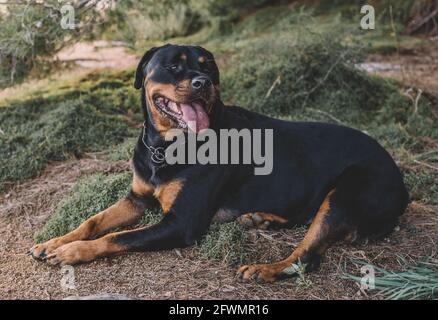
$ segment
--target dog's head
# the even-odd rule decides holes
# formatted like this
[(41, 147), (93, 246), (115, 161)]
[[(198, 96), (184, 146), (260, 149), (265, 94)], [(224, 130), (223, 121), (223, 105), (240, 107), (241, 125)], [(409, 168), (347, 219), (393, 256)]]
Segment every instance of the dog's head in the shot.
[(212, 54), (204, 48), (195, 46), (166, 45), (161, 47), (151, 49), (143, 56), (137, 68), (134, 86), (138, 89), (143, 88), (146, 111), (157, 131), (163, 133), (172, 128), (187, 129), (198, 132), (209, 127), (210, 123), (210, 115), (216, 101), (219, 97), (218, 87), (219, 83), (219, 71)]

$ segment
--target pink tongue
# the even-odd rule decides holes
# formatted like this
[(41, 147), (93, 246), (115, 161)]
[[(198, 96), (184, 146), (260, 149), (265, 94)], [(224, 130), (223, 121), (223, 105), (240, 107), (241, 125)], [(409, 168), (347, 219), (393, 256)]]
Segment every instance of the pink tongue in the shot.
[(209, 127), (209, 120), (208, 116), (201, 105), (197, 103), (192, 103), (191, 105), (187, 104), (182, 104), (180, 105), (182, 113), (183, 113), (182, 117), (184, 121), (188, 124), (188, 126), (193, 132), (197, 133)]

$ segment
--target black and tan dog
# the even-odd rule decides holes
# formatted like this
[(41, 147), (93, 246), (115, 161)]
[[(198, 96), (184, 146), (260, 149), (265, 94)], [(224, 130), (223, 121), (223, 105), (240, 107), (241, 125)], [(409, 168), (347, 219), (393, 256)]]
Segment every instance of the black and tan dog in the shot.
[[(310, 269), (317, 267), (324, 252), (336, 241), (383, 235), (391, 231), (408, 204), (408, 195), (398, 168), (390, 156), (377, 142), (357, 130), (330, 124), (281, 121), (236, 107), (226, 106), (221, 102), (219, 92), (219, 71), (212, 54), (201, 47), (167, 45), (149, 50), (141, 60), (136, 71), (135, 88), (140, 89), (145, 125), (137, 143), (132, 161), (134, 173), (131, 192), (112, 206), (81, 224), (79, 228), (63, 236), (35, 246), (29, 251), (34, 257), (55, 264), (74, 264), (93, 260), (100, 257), (123, 252), (160, 250), (193, 245), (207, 230), (214, 217), (222, 219), (237, 219), (246, 224), (263, 227), (269, 224), (286, 227), (312, 222), (303, 240), (290, 256), (280, 262), (242, 266), (238, 270), (238, 275), (244, 279), (254, 278), (272, 282), (285, 268), (299, 260)], [(232, 128), (273, 129), (273, 172), (269, 175), (255, 176), (251, 165), (164, 165), (158, 164), (156, 150), (169, 144), (162, 137), (171, 128), (198, 131), (207, 128), (215, 130)], [(164, 218), (155, 226), (102, 235), (111, 229), (137, 223), (146, 209), (160, 204), (164, 212)], [(193, 122), (197, 125), (188, 127)]]

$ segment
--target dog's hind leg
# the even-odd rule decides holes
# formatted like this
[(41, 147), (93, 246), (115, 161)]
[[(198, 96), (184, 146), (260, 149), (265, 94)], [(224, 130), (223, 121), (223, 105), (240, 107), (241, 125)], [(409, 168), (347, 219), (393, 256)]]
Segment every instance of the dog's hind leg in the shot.
[(156, 200), (152, 197), (153, 188), (142, 182), (134, 176), (131, 192), (127, 196), (105, 210), (95, 215), (84, 222), (76, 229), (63, 236), (52, 239), (44, 243), (38, 244), (29, 250), (29, 254), (38, 259), (45, 259), (45, 257), (60, 246), (79, 240), (85, 240), (94, 238), (114, 228), (126, 226), (136, 223), (142, 216), (146, 208), (152, 206)]
[(346, 223), (343, 212), (330, 200), (335, 191), (331, 191), (325, 198), (313, 220), (303, 240), (293, 252), (290, 256), (283, 260), (272, 264), (266, 264), (246, 265), (239, 268), (237, 274), (240, 279), (246, 280), (251, 279), (262, 280), (268, 282), (274, 281), (281, 272), (286, 268), (299, 261), (306, 265), (306, 270), (311, 270), (318, 267), (321, 257), (328, 247), (336, 241), (344, 238), (354, 231), (352, 227)]

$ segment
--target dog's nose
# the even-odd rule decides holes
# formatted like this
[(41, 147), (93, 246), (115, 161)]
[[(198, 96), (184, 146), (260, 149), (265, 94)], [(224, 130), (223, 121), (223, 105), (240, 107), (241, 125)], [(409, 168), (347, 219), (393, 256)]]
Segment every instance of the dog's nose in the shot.
[(211, 84), (211, 82), (207, 77), (203, 76), (198, 76), (194, 78), (193, 78), (191, 82), (191, 84), (192, 88), (196, 90), (200, 90), (207, 87)]

